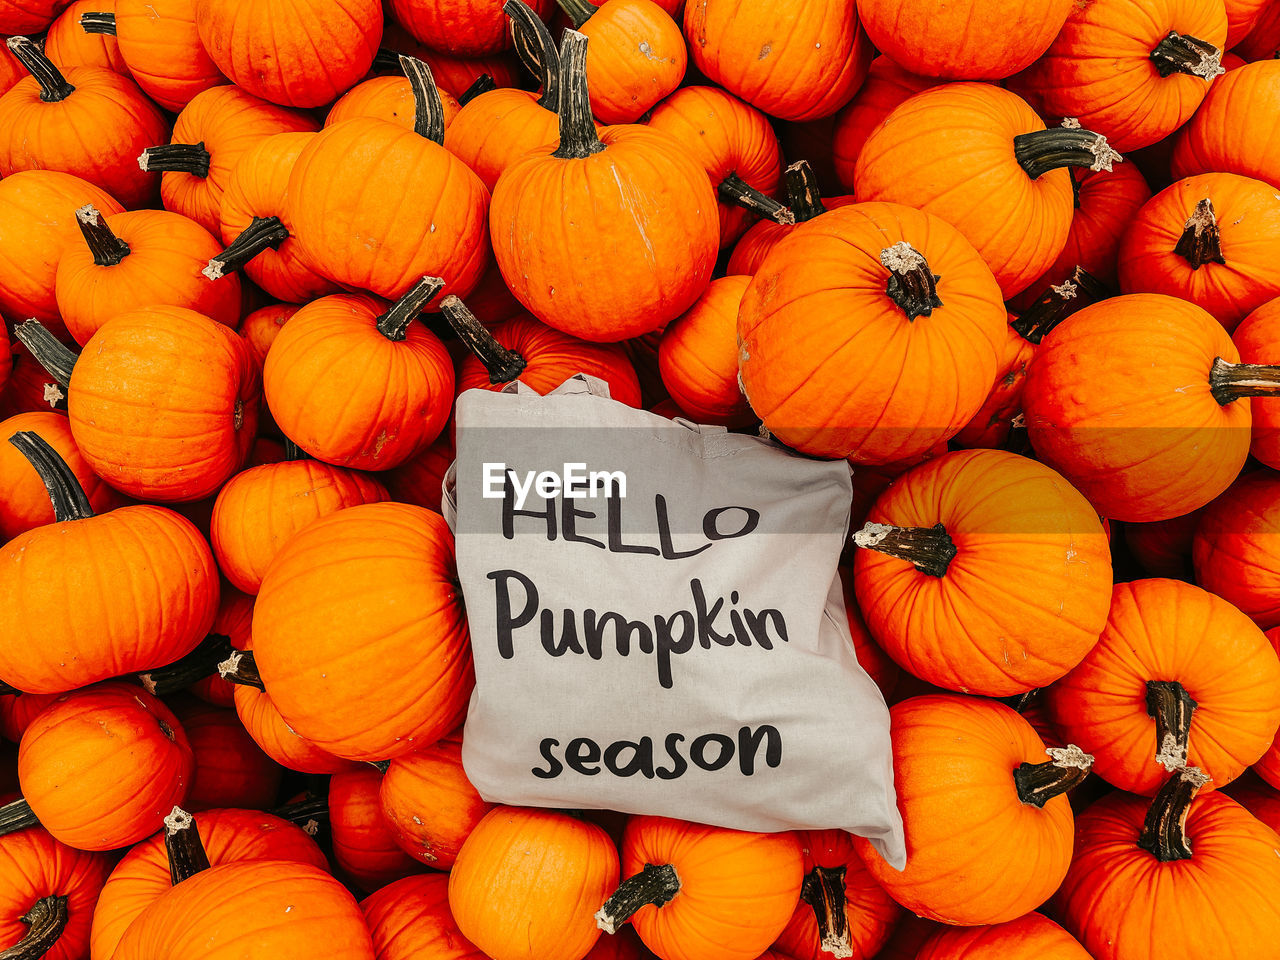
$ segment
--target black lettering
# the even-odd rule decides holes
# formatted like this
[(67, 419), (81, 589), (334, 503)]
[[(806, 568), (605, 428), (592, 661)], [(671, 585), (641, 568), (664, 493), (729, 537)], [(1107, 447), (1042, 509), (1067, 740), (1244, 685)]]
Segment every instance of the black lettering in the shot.
[(543, 510), (515, 510), (515, 489), (512, 480), (512, 473), (509, 469), (504, 478), (504, 492), (502, 504), (502, 534), (505, 539), (514, 539), (514, 519), (518, 517), (539, 518), (545, 520), (547, 541), (554, 541), (557, 536), (556, 507), (554, 500), (545, 500)]
[(606, 626), (611, 623), (614, 625), (616, 650), (620, 656), (628, 656), (631, 651), (631, 634), (636, 633), (638, 650), (646, 654), (651, 654), (654, 650), (653, 632), (648, 625), (640, 621), (632, 621), (615, 612), (609, 612), (599, 615), (592, 609), (588, 608), (583, 613), (583, 631), (586, 643), (586, 651), (592, 659), (600, 660), (602, 656), (603, 636)]
[(782, 743), (780, 733), (776, 727), (767, 724), (760, 727), (754, 733), (749, 726), (742, 726), (738, 733), (738, 750), (740, 770), (743, 775), (750, 776), (755, 772), (755, 761), (762, 740), (766, 740), (765, 763), (769, 768), (776, 768), (780, 765), (782, 757)]
[(622, 537), (621, 497), (611, 493), (606, 498), (606, 505), (608, 548), (611, 552), (620, 553), (632, 553), (658, 555), (659, 550), (654, 547), (638, 544), (628, 544), (623, 542)]
[(773, 650), (773, 643), (769, 633), (770, 622), (772, 624), (777, 638), (781, 642), (789, 642), (785, 620), (782, 613), (775, 609), (767, 609), (757, 612), (744, 608), (743, 615), (752, 634), (760, 647), (767, 650)]
[[(702, 525), (704, 536), (711, 541), (736, 538), (745, 536), (753, 532), (757, 528), (760, 518), (760, 513), (754, 509), (738, 506), (728, 506), (708, 511), (704, 516)], [(728, 533), (720, 531), (719, 518), (730, 511), (741, 511), (744, 515), (741, 526), (735, 531)]]
[[(604, 764), (614, 776), (627, 777), (640, 773), (647, 779), (654, 778), (653, 757), (653, 743), (650, 737), (642, 737), (638, 742), (626, 741), (618, 741), (609, 745), (604, 752)], [(619, 757), (622, 751), (630, 749), (631, 755), (626, 765), (620, 762)]]
[(578, 773), (589, 776), (594, 776), (600, 772), (599, 762), (601, 758), (600, 746), (593, 740), (586, 738), (576, 738), (571, 741), (566, 749), (565, 760), (569, 767)]
[[(678, 611), (667, 618), (655, 614), (655, 649), (659, 683), (665, 689), (672, 688), (671, 654), (684, 654), (693, 648), (695, 638), (693, 616), (687, 611)], [(673, 636), (670, 627), (674, 620), (679, 620), (685, 625), (678, 640)]]
[(541, 740), (540, 749), (541, 756), (546, 760), (548, 765), (546, 769), (541, 769), (537, 767), (532, 768), (531, 772), (534, 776), (544, 779), (551, 779), (560, 775), (563, 771), (563, 766), (551, 751), (560, 744), (557, 740), (550, 738)]
[[(735, 748), (734, 741), (729, 737), (722, 734), (705, 734), (698, 737), (692, 742), (690, 750), (690, 757), (694, 764), (703, 770), (716, 771), (727, 765), (734, 755)], [(706, 760), (706, 753), (707, 745), (714, 743), (720, 748), (716, 758), (712, 761)]]
[(568, 542), (584, 543), (606, 550), (604, 543), (576, 532), (576, 517), (594, 519), (597, 514), (587, 511), (579, 510), (573, 505), (575, 501), (566, 495), (562, 502), (562, 512), (561, 523), (563, 539)]
[(552, 657), (559, 657), (570, 651), (581, 655), (584, 651), (578, 639), (575, 614), (571, 609), (565, 609), (559, 643), (556, 643), (554, 635), (555, 628), (553, 611), (544, 608), (540, 615), (540, 629), (542, 646)]
[(671, 528), (667, 510), (666, 499), (661, 495), (655, 495), (655, 506), (661, 550), (661, 555), (668, 560), (684, 559), (697, 555), (710, 547), (711, 543), (706, 543), (696, 549), (682, 552), (675, 549), (671, 537)]
[[(502, 570), (489, 573), (488, 578), (495, 581), (497, 646), (500, 656), (504, 659), (510, 659), (514, 656), (513, 637), (514, 631), (532, 621), (538, 609), (538, 592), (533, 582), (526, 576), (514, 570)], [(513, 617), (508, 582), (512, 579), (519, 580), (525, 591), (525, 607), (518, 616)]]
[(669, 733), (665, 739), (664, 744), (665, 749), (674, 764), (671, 768), (657, 768), (655, 772), (658, 777), (665, 780), (677, 779), (685, 773), (688, 767), (687, 763), (677, 749), (677, 745), (685, 740), (684, 736), (678, 733)]
[[(749, 647), (752, 646), (752, 640), (743, 622), (742, 618), (737, 610), (731, 610), (729, 614), (730, 622), (733, 630), (733, 634), (739, 644)], [(733, 596), (735, 600), (737, 596), (736, 591)]]
[(690, 581), (690, 588), (694, 599), (698, 638), (701, 646), (708, 650), (713, 642), (723, 646), (733, 646), (735, 641), (733, 637), (720, 635), (713, 627), (724, 603), (723, 598), (717, 599), (714, 605), (708, 610), (701, 582), (696, 578)]

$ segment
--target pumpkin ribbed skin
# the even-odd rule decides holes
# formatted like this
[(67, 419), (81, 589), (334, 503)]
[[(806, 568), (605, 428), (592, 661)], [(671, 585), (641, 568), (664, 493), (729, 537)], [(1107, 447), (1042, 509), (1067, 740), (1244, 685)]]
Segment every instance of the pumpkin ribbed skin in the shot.
[(1275, 535), (1280, 532), (1280, 482), (1270, 470), (1246, 473), (1204, 509), (1195, 531), (1192, 554), (1196, 581), (1203, 588), (1223, 598), (1249, 617), (1262, 631), (1280, 626), (1280, 561), (1275, 552)]
[(467, 778), (461, 762), (461, 739), (449, 737), (432, 746), (392, 761), (381, 782), (380, 797), (382, 812), (400, 848), (416, 859), (436, 869), (446, 870), (452, 867), (465, 840), (494, 805), (483, 800)]
[(45, 39), (44, 52), (55, 65), (64, 70), (74, 66), (94, 66), (107, 68), (127, 77), (131, 75), (120, 52), (117, 39), (114, 35), (89, 33), (83, 30), (79, 21), (82, 14), (89, 12), (115, 13), (115, 0), (74, 0), (50, 27)]
[(1228, 26), (1225, 48), (1233, 48), (1247, 37), (1268, 5), (1267, 0), (1227, 0), (1226, 7)]
[(852, 190), (857, 159), (868, 136), (895, 108), (913, 95), (938, 84), (931, 78), (921, 77), (905, 69), (887, 56), (881, 55), (872, 61), (867, 77), (850, 102), (834, 117), (832, 138), (833, 162), (836, 175), (843, 189)]
[(490, 811), (468, 837), (449, 876), (448, 901), (459, 930), (492, 960), (577, 960), (587, 954), (600, 935), (593, 915), (619, 881), (619, 857), (613, 842), (601, 827), (553, 811), (501, 806)]
[(356, 886), (366, 891), (372, 891), (422, 870), (421, 865), (401, 849), (389, 824), (383, 814), (379, 796), (381, 774), (367, 767), (359, 770), (336, 773), (330, 779), (328, 800), (334, 863), (340, 872), (355, 882)]
[(1032, 460), (999, 450), (951, 452), (908, 471), (878, 499), (866, 520), (901, 528), (931, 528), (941, 523), (957, 551), (942, 576), (927, 575), (908, 561), (868, 548), (855, 553), (854, 576), (859, 605), (874, 638), (901, 666), (930, 683), (949, 689), (1002, 697), (1045, 686), (1067, 673), (1090, 652), (1105, 624), (1111, 600), (1111, 564), (1108, 540), (1092, 506), (1056, 472)]
[(502, 88), (481, 94), (461, 109), (455, 120), (446, 127), (444, 145), (479, 177), (488, 191), (493, 192), (501, 173), (532, 151), (546, 146), (548, 152), (558, 140), (558, 119), (555, 112), (540, 105), (537, 94), (518, 89)]
[[(209, 633), (228, 637), (234, 650), (248, 649), (253, 603), (253, 597), (243, 593), (224, 582), (221, 587), (219, 606)], [(189, 689), (194, 696), (216, 706), (234, 708), (234, 686), (215, 672), (193, 684)]]
[[(1280, 350), (1275, 349), (1280, 340), (1280, 298), (1276, 298), (1255, 309), (1236, 329), (1232, 335), (1232, 341), (1239, 351), (1241, 362), (1253, 364), (1280, 364)], [(1280, 399), (1265, 397), (1251, 398), (1252, 426), (1251, 454), (1265, 465), (1280, 469)]]
[[(1275, 829), (1280, 821), (1273, 813), (1280, 812), (1280, 796), (1275, 789), (1263, 794), (1261, 804), (1254, 804), (1247, 798), (1250, 792), (1263, 793), (1261, 785), (1250, 780), (1247, 774), (1235, 780), (1227, 792)], [(1273, 789), (1280, 785), (1280, 731), (1262, 757), (1250, 767), (1254, 774)], [(1265, 631), (1265, 635), (1280, 657), (1280, 628), (1273, 628)], [(1243, 786), (1244, 793), (1234, 788), (1238, 785)], [(1272, 814), (1264, 816), (1264, 810)]]
[(756, 419), (738, 385), (737, 315), (740, 305), (751, 278), (746, 276), (727, 276), (713, 281), (691, 309), (666, 327), (660, 343), (658, 361), (663, 383), (674, 401), (698, 422), (730, 426), (745, 426)]
[(1028, 369), (1037, 348), (1007, 324), (1006, 336), (999, 355), (996, 377), (987, 398), (976, 414), (952, 439), (952, 444), (958, 448), (1004, 449), (1012, 430), (1014, 418), (1022, 412), (1022, 395)]
[(70, 0), (0, 0), (0, 34), (13, 35), (38, 33), (48, 27)]
[(453, 919), (448, 903), (448, 878), (440, 874), (426, 874), (406, 878), (384, 886), (360, 903), (372, 936), (377, 960), (419, 960), (425, 956), (435, 960), (490, 960), (462, 935)]
[(201, 44), (195, 22), (195, 12), (199, 0), (116, 0), (115, 6), (118, 44), (131, 75), (145, 93), (166, 110), (179, 113), (199, 92), (227, 82)]
[(1005, 923), (971, 929), (954, 929), (939, 931), (928, 939), (917, 956), (917, 960), (1095, 960), (1069, 933), (1040, 913), (1030, 913), (1022, 917)]
[(283, 769), (262, 752), (245, 730), (233, 710), (214, 706), (185, 695), (169, 698), (171, 706), (182, 725), (195, 758), (191, 785), (183, 809), (199, 812), (215, 808), (238, 808), (260, 810), (273, 806), (279, 791)]
[(297, 772), (319, 775), (331, 774), (355, 769), (356, 765), (322, 749), (294, 732), (281, 716), (268, 694), (249, 686), (235, 685), (233, 696), (237, 715), (249, 734), (263, 751), (280, 765)]
[(20, 919), (38, 899), (51, 896), (67, 897), (67, 923), (51, 949), (43, 954), (44, 960), (79, 960), (87, 954), (91, 919), (112, 862), (105, 854), (79, 851), (55, 840), (41, 827), (33, 827), (0, 838), (0, 954), (27, 936), (29, 926)]
[[(813, 456), (849, 458), (858, 463), (882, 464), (914, 458), (958, 431), (980, 407), (995, 376), (998, 347), (1005, 336), (1006, 314), (991, 272), (964, 238), (940, 218), (895, 204), (871, 203), (841, 207), (800, 226), (774, 248), (749, 285), (738, 313), (741, 385), (755, 412), (779, 440)], [(943, 306), (912, 320), (886, 291), (891, 272), (880, 257), (904, 241), (927, 261)], [(945, 366), (931, 361), (941, 355), (952, 359)]]
[[(15, 745), (20, 742), (22, 734), (39, 713), (57, 699), (58, 694), (35, 694), (25, 693), (20, 696), (10, 696), (0, 697), (0, 736)], [(11, 771), (16, 790), (16, 768)]]
[(1051, 719), (1064, 737), (1097, 757), (1093, 771), (1113, 785), (1133, 793), (1152, 795), (1168, 776), (1154, 758), (1159, 749), (1155, 719), (1147, 710), (1148, 681), (1178, 681), (1196, 703), (1190, 726), (1188, 761), (1214, 779), (1205, 789), (1215, 789), (1228, 783), (1266, 752), (1280, 724), (1280, 661), (1263, 633), (1233, 606), (1204, 590), (1179, 581), (1151, 579), (1116, 585), (1109, 620), (1096, 647), (1081, 664), (1048, 692)]
[[(1252, 25), (1248, 33), (1237, 43), (1232, 45), (1234, 53), (1247, 62), (1272, 59), (1280, 46), (1280, 10), (1273, 5), (1266, 4)], [(1229, 19), (1234, 4), (1228, 4)]]
[(299, 308), (300, 304), (286, 303), (266, 306), (254, 311), (246, 316), (240, 325), (239, 334), (248, 344), (257, 366), (261, 370), (270, 347), (280, 330)]
[(1176, 143), (1171, 161), (1171, 173), (1176, 179), (1211, 172), (1225, 172), (1258, 179), (1280, 188), (1280, 142), (1261, 129), (1266, 125), (1240, 123), (1240, 117), (1271, 116), (1280, 106), (1280, 62), (1268, 59), (1246, 65), (1216, 79), (1200, 108), (1183, 129)]
[[(454, 562), (452, 536), (441, 515), (409, 505), (384, 503), (355, 506), (319, 519), (292, 538), (276, 557), (262, 583), (253, 619), (254, 649), (262, 679), (281, 715), (298, 733), (339, 756), (364, 760), (395, 758), (432, 743), (457, 726), (474, 684), (468, 636)], [(357, 662), (340, 671), (332, 668), (333, 658), (353, 649), (361, 652)]]
[[(500, 3), (488, 3), (481, 0), (390, 0), (389, 6), (397, 21), (416, 39), (431, 49), (458, 57), (478, 57), (499, 52), (512, 46), (510, 22), (502, 12)], [(546, 20), (555, 8), (553, 0), (530, 0), (529, 5), (541, 19)]]
[(652, 0), (606, 0), (580, 29), (590, 41), (586, 67), (592, 114), (605, 124), (633, 123), (652, 107), (673, 92), (683, 79), (687, 64), (686, 44), (680, 28), (666, 11)]
[[(329, 109), (324, 126), (328, 127), (347, 119), (368, 117), (386, 120), (410, 130), (414, 129), (416, 104), (410, 81), (404, 76), (373, 77), (356, 85), (340, 97)], [(446, 90), (438, 89), (442, 107), (446, 134), (453, 118), (463, 109), (454, 96)]]

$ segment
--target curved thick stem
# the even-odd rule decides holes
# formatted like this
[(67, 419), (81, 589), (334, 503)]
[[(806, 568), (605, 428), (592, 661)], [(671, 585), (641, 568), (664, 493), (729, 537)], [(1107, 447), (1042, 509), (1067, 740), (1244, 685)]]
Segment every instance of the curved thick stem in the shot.
[(438, 144), (443, 146), (445, 129), (443, 104), (429, 66), (422, 60), (402, 54), (399, 58), (400, 67), (409, 81), (414, 98), (415, 106), (414, 130), (417, 134)]
[(1186, 835), (1185, 826), (1191, 803), (1197, 793), (1210, 779), (1197, 767), (1184, 767), (1166, 781), (1154, 797), (1146, 815), (1137, 843), (1138, 847), (1148, 852), (1161, 862), (1169, 862), (1192, 859), (1193, 853), (1190, 840)]
[(671, 864), (645, 864), (641, 872), (625, 880), (594, 915), (598, 928), (612, 935), (640, 908), (650, 904), (661, 907), (672, 900), (681, 889), (679, 877)]
[(1232, 363), (1216, 357), (1211, 367), (1209, 378), (1211, 394), (1218, 403), (1223, 406), (1243, 397), (1263, 397), (1280, 395), (1280, 366), (1239, 363)]
[(20, 830), (39, 825), (39, 821), (25, 800), (20, 798), (0, 808), (0, 837)]
[(1105, 136), (1081, 128), (1077, 125), (1052, 128), (1014, 136), (1015, 159), (1033, 181), (1052, 170), (1068, 166), (1080, 166), (1096, 171), (1111, 171), (1114, 163), (1123, 161), (1121, 155), (1109, 145)]
[(417, 282), (376, 321), (377, 330), (386, 338), (393, 341), (402, 341), (406, 338), (409, 324), (422, 313), (429, 302), (438, 294), (445, 284), (441, 278), (433, 277), (424, 277)]
[(502, 9), (511, 18), (514, 44), (518, 57), (543, 88), (537, 103), (552, 112), (557, 112), (559, 108), (560, 86), (560, 57), (550, 33), (542, 19), (521, 0), (507, 0)]
[(324, 796), (314, 797), (309, 796), (302, 800), (266, 811), (272, 815), (299, 826), (310, 835), (314, 836), (321, 821), (328, 819), (329, 815), (328, 799)]
[(497, 89), (496, 82), (490, 74), (483, 73), (457, 98), (460, 106), (464, 106), (484, 93)]
[(1180, 35), (1175, 31), (1171, 31), (1151, 52), (1150, 57), (1158, 74), (1162, 77), (1168, 77), (1175, 73), (1197, 76), (1207, 81), (1226, 72), (1222, 64), (1222, 51), (1210, 43), (1191, 36)]
[(153, 695), (161, 696), (178, 692), (208, 677), (217, 675), (219, 664), (225, 661), (235, 650), (230, 638), (224, 634), (210, 633), (194, 650), (173, 663), (138, 675), (140, 681), (145, 689)]
[(1198, 202), (1193, 212), (1185, 223), (1183, 232), (1175, 245), (1173, 252), (1184, 258), (1194, 271), (1209, 263), (1226, 264), (1221, 247), (1221, 236), (1211, 199), (1205, 198)]
[(785, 178), (789, 204), (795, 223), (804, 223), (828, 211), (822, 202), (816, 175), (807, 161), (801, 160), (786, 167)]
[(51, 445), (36, 433), (31, 431), (20, 431), (10, 436), (9, 441), (31, 465), (45, 486), (53, 507), (55, 522), (89, 519), (95, 515), (86, 493), (72, 470)]
[(1030, 343), (1039, 345), (1048, 334), (1066, 318), (1087, 306), (1107, 298), (1111, 293), (1102, 282), (1077, 265), (1071, 278), (1058, 285), (1050, 285), (1034, 304), (1009, 324), (1013, 330)]
[(607, 147), (597, 137), (590, 106), (585, 67), (588, 40), (586, 36), (574, 30), (565, 29), (560, 50), (559, 95), (558, 115), (560, 140), (557, 148), (551, 155), (560, 159), (582, 159), (603, 151)]
[(719, 198), (723, 201), (742, 208), (761, 217), (783, 225), (794, 225), (795, 217), (790, 208), (745, 182), (735, 173), (730, 173), (718, 186), (717, 191)]
[(557, 5), (571, 21), (576, 29), (580, 29), (591, 17), (598, 8), (586, 0), (555, 0)]
[(440, 311), (464, 345), (479, 359), (488, 372), (491, 384), (507, 383), (518, 378), (527, 366), (525, 359), (519, 354), (502, 346), (457, 296), (451, 295), (444, 298), (440, 305)]
[(176, 805), (164, 821), (165, 834), (164, 838), (172, 886), (176, 885), (202, 871), (209, 869), (210, 863), (198, 831), (194, 816)]
[(1179, 681), (1150, 681), (1146, 683), (1147, 690), (1146, 701), (1148, 715), (1156, 720), (1156, 737), (1155, 760), (1170, 771), (1186, 767), (1192, 718), (1197, 705)]
[(239, 270), (254, 257), (268, 249), (276, 249), (292, 235), (277, 216), (264, 218), (254, 217), (249, 225), (222, 251), (210, 260), (201, 273), (211, 281), (219, 279), (228, 273)]
[(68, 897), (55, 895), (44, 897), (36, 901), (20, 920), (30, 927), (22, 939), (11, 947), (0, 952), (0, 960), (38, 960), (47, 956), (62, 935), (69, 920)]
[(51, 375), (64, 388), (68, 387), (78, 355), (62, 343), (37, 320), (32, 319), (14, 326), (14, 335), (23, 344), (45, 371)]
[(146, 148), (138, 158), (139, 168), (145, 172), (181, 172), (203, 178), (208, 176), (211, 158), (203, 141), (195, 144), (163, 144)]
[(925, 256), (905, 241), (900, 241), (881, 251), (879, 260), (890, 272), (885, 292), (897, 306), (904, 311), (909, 322), (920, 316), (931, 316), (933, 309), (944, 306), (937, 292), (936, 284), (942, 277), (932, 274)]
[(217, 672), (224, 679), (235, 684), (249, 686), (265, 691), (265, 686), (259, 674), (253, 654), (251, 650), (233, 652), (227, 659), (217, 665)]
[(852, 536), (856, 547), (873, 550), (911, 563), (917, 570), (929, 576), (940, 577), (945, 575), (951, 561), (957, 555), (957, 549), (942, 523), (929, 527), (900, 527), (870, 522)]
[(79, 23), (84, 33), (115, 36), (118, 31), (114, 12), (106, 12), (90, 11), (82, 14), (79, 19)]
[(816, 921), (820, 950), (837, 958), (847, 958), (852, 956), (851, 938), (846, 909), (846, 867), (842, 865), (837, 867), (816, 866), (803, 879), (800, 898), (812, 908)]
[(105, 222), (105, 218), (91, 203), (80, 208), (76, 212), (77, 223), (93, 258), (94, 263), (99, 266), (114, 266), (122, 262), (131, 252), (127, 243), (116, 236)]
[(75, 91), (75, 87), (69, 83), (55, 65), (46, 57), (37, 44), (27, 37), (21, 36), (13, 36), (6, 41), (7, 47), (37, 81), (41, 89), (40, 101), (48, 103), (59, 102), (66, 99)]
[(1022, 763), (1013, 772), (1015, 787), (1021, 802), (1043, 808), (1048, 801), (1075, 787), (1087, 777), (1095, 758), (1074, 745), (1069, 745), (1063, 748), (1045, 748), (1051, 759), (1038, 764)]

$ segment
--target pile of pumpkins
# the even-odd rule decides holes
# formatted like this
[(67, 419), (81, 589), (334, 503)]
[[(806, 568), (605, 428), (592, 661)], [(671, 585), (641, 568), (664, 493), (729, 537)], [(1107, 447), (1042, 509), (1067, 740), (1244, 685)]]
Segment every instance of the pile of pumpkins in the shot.
[[(1280, 175), (1280, 0), (473, 0), (0, 0), (0, 688), (0, 958), (7, 960), (584, 960), (1103, 960), (1280, 958)], [(835, 830), (757, 835), (659, 817), (499, 806), (480, 798), (461, 765), (463, 720), (475, 681), (450, 529), (439, 513), (457, 394), (522, 381), (543, 394), (579, 372), (604, 380), (619, 403), (771, 437), (805, 455), (852, 463), (855, 494), (842, 576), (858, 660), (886, 695), (909, 863), (895, 871), (863, 840)]]

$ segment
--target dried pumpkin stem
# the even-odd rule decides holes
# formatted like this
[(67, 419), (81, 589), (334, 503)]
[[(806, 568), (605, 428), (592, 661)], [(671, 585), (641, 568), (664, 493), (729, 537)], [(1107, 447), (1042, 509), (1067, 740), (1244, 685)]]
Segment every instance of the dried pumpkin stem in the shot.
[(783, 225), (794, 225), (795, 216), (789, 207), (748, 184), (735, 173), (730, 173), (719, 184), (717, 190), (719, 198), (723, 201), (739, 207), (764, 218)]
[(122, 262), (132, 251), (127, 243), (116, 236), (111, 230), (100, 211), (91, 204), (79, 208), (76, 212), (77, 223), (91, 253), (95, 264), (99, 266), (114, 266)]
[(1146, 701), (1148, 715), (1156, 719), (1156, 739), (1155, 760), (1169, 771), (1184, 768), (1187, 763), (1192, 718), (1197, 705), (1179, 681), (1150, 681), (1146, 683), (1147, 690)]
[(8, 48), (11, 52), (37, 81), (41, 89), (40, 100), (47, 103), (60, 102), (70, 96), (77, 89), (68, 82), (55, 65), (44, 54), (36, 43), (24, 36), (13, 36), (6, 41)]
[(377, 330), (386, 338), (393, 341), (402, 341), (406, 338), (409, 324), (423, 312), (427, 305), (443, 288), (445, 284), (441, 278), (433, 277), (423, 277), (418, 281), (376, 321)]
[(1014, 139), (1015, 158), (1031, 180), (1035, 180), (1049, 171), (1068, 166), (1077, 166), (1096, 171), (1111, 171), (1114, 163), (1123, 161), (1121, 155), (1109, 145), (1105, 136), (1076, 127), (1058, 127), (1016, 135)]
[(32, 319), (14, 326), (14, 336), (25, 346), (42, 368), (64, 387), (68, 387), (78, 355), (60, 341), (37, 320)]
[(488, 371), (491, 384), (507, 383), (517, 379), (527, 366), (526, 360), (518, 353), (503, 347), (456, 295), (450, 295), (441, 300), (440, 311), (464, 345), (476, 356)]
[(480, 95), (497, 89), (497, 85), (494, 79), (490, 74), (485, 73), (478, 76), (474, 82), (457, 98), (460, 106), (465, 106)]
[(51, 501), (56, 522), (88, 519), (94, 516), (88, 497), (73, 471), (51, 445), (36, 433), (31, 431), (20, 431), (9, 437), (9, 442), (32, 466), (45, 486)]
[(1185, 832), (1185, 825), (1192, 801), (1197, 793), (1210, 779), (1198, 767), (1184, 767), (1166, 781), (1154, 797), (1147, 813), (1136, 845), (1151, 854), (1161, 862), (1193, 859), (1192, 846)]
[(217, 665), (217, 672), (224, 679), (235, 684), (249, 686), (265, 691), (265, 686), (259, 674), (252, 651), (235, 651), (225, 660)]
[(669, 864), (656, 865), (647, 863), (640, 872), (625, 880), (594, 915), (598, 928), (612, 935), (640, 908), (651, 904), (660, 908), (673, 899), (681, 889), (681, 884), (674, 867)]
[(138, 158), (139, 168), (145, 172), (180, 172), (203, 178), (208, 177), (211, 158), (203, 141), (195, 144), (174, 143), (158, 145), (146, 148)]
[(39, 825), (39, 821), (34, 814), (26, 800), (20, 798), (0, 808), (0, 837), (20, 830)]
[(151, 694), (161, 696), (178, 692), (208, 677), (218, 675), (218, 665), (227, 659), (235, 650), (230, 638), (223, 634), (209, 633), (195, 649), (175, 662), (138, 675), (143, 686)]
[(856, 547), (873, 550), (911, 563), (917, 570), (930, 576), (940, 577), (945, 575), (951, 561), (957, 555), (957, 548), (941, 522), (931, 527), (901, 527), (869, 522), (852, 537)]
[(329, 809), (327, 797), (321, 796), (317, 797), (311, 796), (302, 800), (273, 809), (267, 812), (279, 818), (303, 827), (309, 823), (316, 823), (329, 817)]
[(1228, 362), (1217, 356), (1212, 364), (1209, 376), (1211, 395), (1223, 406), (1240, 398), (1257, 396), (1261, 397), (1280, 395), (1280, 366)]
[(114, 12), (96, 11), (90, 11), (82, 14), (79, 19), (79, 23), (84, 33), (115, 36), (118, 31)]
[(68, 896), (53, 895), (38, 899), (20, 919), (29, 928), (23, 938), (11, 947), (0, 952), (0, 960), (38, 960), (48, 955), (64, 932), (69, 919)]
[(1074, 745), (1068, 745), (1063, 748), (1046, 748), (1046, 752), (1052, 759), (1038, 764), (1022, 763), (1013, 772), (1014, 783), (1021, 802), (1043, 808), (1048, 801), (1075, 787), (1087, 777), (1095, 758)]
[(194, 815), (176, 805), (164, 821), (164, 838), (172, 886), (176, 885), (202, 871), (209, 869), (210, 863), (198, 831)]
[(544, 22), (528, 5), (519, 0), (507, 0), (502, 9), (511, 18), (513, 39), (516, 52), (523, 64), (541, 84), (542, 92), (537, 102), (540, 106), (553, 112), (559, 110), (560, 84), (560, 58), (553, 39)]
[(560, 143), (551, 156), (561, 159), (582, 159), (603, 151), (606, 147), (597, 136), (591, 112), (585, 67), (588, 40), (586, 36), (574, 30), (565, 29), (559, 53), (559, 101), (558, 110)]
[(801, 160), (786, 167), (785, 180), (789, 204), (795, 223), (804, 223), (828, 211), (822, 202), (816, 175), (807, 161)]
[(813, 909), (817, 927), (820, 949), (836, 958), (847, 958), (852, 956), (851, 939), (846, 908), (846, 866), (834, 867), (815, 866), (804, 878), (801, 889), (801, 899)]
[(1013, 330), (1030, 343), (1039, 345), (1047, 335), (1065, 319), (1085, 307), (1106, 298), (1110, 292), (1102, 282), (1078, 265), (1071, 277), (1060, 284), (1050, 285), (1031, 307), (1009, 323)]
[(1221, 236), (1212, 202), (1208, 197), (1198, 202), (1193, 212), (1184, 225), (1184, 230), (1172, 251), (1186, 260), (1194, 271), (1209, 263), (1226, 264), (1221, 247)]
[(576, 29), (580, 29), (592, 16), (598, 8), (588, 1), (590, 0), (555, 0), (556, 4), (569, 18)]
[(418, 135), (443, 146), (445, 129), (443, 104), (429, 66), (422, 60), (402, 54), (399, 58), (400, 68), (409, 80), (415, 103), (414, 130)]
[(920, 316), (931, 316), (933, 309), (944, 306), (937, 292), (936, 283), (942, 278), (932, 273), (924, 255), (915, 249), (907, 241), (900, 241), (881, 251), (879, 260), (890, 272), (885, 292), (893, 302), (904, 311), (909, 322)]
[(1150, 57), (1158, 74), (1162, 77), (1168, 77), (1175, 73), (1198, 76), (1207, 81), (1226, 72), (1222, 65), (1222, 51), (1210, 43), (1191, 36), (1180, 35), (1175, 31), (1171, 31), (1151, 52)]
[(275, 250), (292, 235), (277, 216), (267, 217), (253, 217), (249, 225), (222, 251), (210, 260), (201, 272), (211, 281), (219, 279), (228, 273), (242, 269), (251, 259), (268, 249)]

